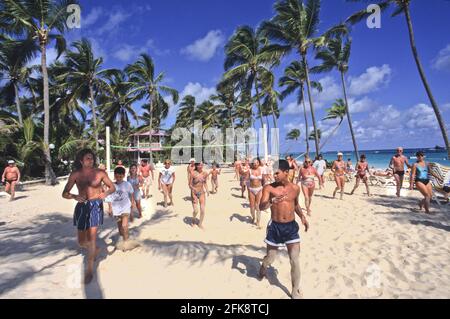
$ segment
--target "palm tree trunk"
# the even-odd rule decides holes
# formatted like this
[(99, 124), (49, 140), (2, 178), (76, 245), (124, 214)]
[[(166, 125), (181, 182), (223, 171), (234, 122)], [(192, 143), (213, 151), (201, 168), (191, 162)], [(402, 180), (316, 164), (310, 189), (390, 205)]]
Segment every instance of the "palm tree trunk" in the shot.
[(16, 105), (19, 121), (20, 126), (23, 127), (23, 120), (22, 115), (20, 102), (19, 95), (18, 87), (16, 82), (13, 83), (15, 94)]
[(121, 119), (122, 121), (121, 115), (121, 111), (119, 108), (118, 117), (118, 135), (119, 143), (120, 143), (121, 127)]
[(89, 86), (90, 99), (91, 104), (91, 108), (93, 115), (93, 123), (94, 133), (95, 145), (96, 153), (98, 153), (99, 146), (98, 139), (97, 120), (95, 103), (94, 99), (93, 88), (91, 83)]
[(259, 77), (255, 76), (255, 88), (257, 100), (256, 99), (259, 112), (261, 124), (261, 129), (263, 126), (263, 118), (262, 109), (259, 98), (258, 80), (258, 78)]
[(150, 115), (149, 135), (150, 151), (150, 164), (154, 163), (153, 162), (153, 156), (151, 147), (152, 139), (152, 130), (153, 112), (153, 96), (154, 95), (150, 94), (150, 103), (149, 107)]
[(303, 63), (304, 63), (306, 79), (307, 83), (307, 88), (310, 106), (312, 119), (313, 123), (314, 131), (315, 132), (314, 137), (316, 152), (316, 156), (317, 156), (320, 150), (318, 137), (317, 130), (317, 124), (316, 124), (314, 108), (313, 103), (311, 91), (311, 84), (309, 76), (309, 71), (307, 62), (306, 58), (306, 54), (303, 54), (302, 57)]
[(359, 154), (356, 141), (355, 135), (353, 129), (352, 123), (351, 116), (349, 109), (347, 97), (345, 81), (344, 74), (344, 72), (341, 72), (341, 78), (343, 89), (344, 97), (345, 101), (346, 113), (349, 124), (350, 131), (354, 148), (356, 157), (356, 161), (360, 160), (359, 159)]
[(328, 142), (332, 136), (334, 136), (337, 131), (342, 123), (343, 121), (343, 119), (340, 120), (340, 121), (330, 134), (322, 144), (321, 143), (320, 150), (322, 150)]
[(45, 175), (46, 185), (56, 185), (56, 177), (51, 166), (51, 157), (49, 145), (49, 125), (50, 117), (49, 94), (48, 75), (46, 63), (46, 44), (41, 42), (41, 64), (43, 80), (43, 92), (44, 114), (44, 145), (45, 167)]
[[(302, 92), (302, 102), (304, 115), (305, 121), (306, 140), (306, 151), (308, 158), (309, 156), (310, 151), (309, 144), (309, 127), (307, 118), (306, 107), (304, 97), (304, 89), (303, 84), (301, 88)], [(320, 154), (316, 154), (317, 156)]]
[(409, 8), (409, 4), (405, 4), (405, 15), (408, 28), (411, 47), (416, 64), (422, 81), (428, 96), (431, 104), (436, 116), (444, 141), (448, 156), (450, 160), (450, 146), (446, 127), (441, 115), (439, 108), (435, 99), (432, 93), (419, 57), (415, 42), (414, 33)]

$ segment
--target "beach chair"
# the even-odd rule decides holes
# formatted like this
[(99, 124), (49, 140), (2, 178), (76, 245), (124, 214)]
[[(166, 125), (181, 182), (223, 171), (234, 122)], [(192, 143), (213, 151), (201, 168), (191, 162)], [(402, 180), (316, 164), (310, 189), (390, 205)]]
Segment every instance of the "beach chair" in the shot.
[(443, 189), (445, 180), (448, 179), (450, 172), (450, 167), (443, 166), (437, 163), (429, 163), (430, 171), (429, 173), (430, 181), (432, 185), (433, 193), (432, 199), (435, 200), (441, 207), (441, 203), (439, 200), (437, 195), (439, 194), (443, 195), (448, 204), (449, 202), (449, 198), (447, 193)]
[(396, 183), (394, 178), (392, 177), (384, 177), (372, 175), (369, 178), (369, 182), (370, 182), (372, 186), (380, 186), (384, 187), (391, 186), (396, 186)]

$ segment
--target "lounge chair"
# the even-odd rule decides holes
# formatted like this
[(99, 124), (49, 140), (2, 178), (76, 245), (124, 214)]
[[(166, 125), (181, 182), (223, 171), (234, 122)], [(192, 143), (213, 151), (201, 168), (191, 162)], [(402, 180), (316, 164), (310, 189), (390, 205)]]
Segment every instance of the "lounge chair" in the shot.
[(384, 186), (382, 187), (391, 186), (396, 186), (396, 183), (394, 178), (392, 177), (384, 177), (372, 175), (369, 178), (369, 182), (370, 182), (372, 186)]
[(437, 163), (429, 163), (430, 171), (429, 175), (433, 190), (433, 195), (432, 199), (436, 201), (440, 206), (441, 204), (436, 194), (442, 194), (449, 204), (449, 195), (443, 189), (446, 181), (448, 181), (450, 173), (450, 168)]

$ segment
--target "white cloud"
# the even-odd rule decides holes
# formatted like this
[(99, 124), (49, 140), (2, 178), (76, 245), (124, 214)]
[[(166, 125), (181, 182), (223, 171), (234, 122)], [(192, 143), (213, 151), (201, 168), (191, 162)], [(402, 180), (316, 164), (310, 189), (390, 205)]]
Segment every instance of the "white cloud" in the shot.
[(156, 47), (153, 39), (149, 39), (142, 47), (136, 45), (132, 45), (124, 43), (120, 47), (116, 48), (116, 49), (113, 55), (116, 58), (124, 62), (128, 62), (132, 60), (137, 58), (140, 54), (151, 51), (157, 55), (161, 56), (162, 55), (166, 55), (170, 53), (170, 50), (161, 50)]
[[(340, 84), (338, 84), (334, 78), (330, 76), (326, 76), (318, 81), (321, 85), (323, 89), (322, 93), (317, 91), (318, 90), (313, 90), (313, 94), (312, 94), (314, 106), (316, 108), (321, 108), (325, 106), (331, 107), (331, 102), (333, 102), (337, 99), (343, 97), (342, 88)], [(305, 93), (305, 97), (307, 102), (307, 107), (309, 110), (309, 101)]]
[(442, 70), (450, 71), (450, 45), (449, 43), (446, 47), (439, 52), (437, 57), (433, 60), (432, 65), (433, 69), (439, 70), (444, 71)]
[(102, 57), (104, 62), (105, 61), (106, 61), (108, 57), (108, 56), (102, 45), (94, 38), (89, 38), (94, 55), (97, 58)]
[(126, 13), (125, 14), (123, 10), (118, 10), (114, 12), (113, 12), (109, 15), (108, 19), (105, 24), (101, 27), (97, 29), (96, 33), (99, 35), (102, 35), (106, 33), (110, 33), (114, 32), (118, 28), (121, 23), (128, 19), (131, 15), (130, 13)]
[(357, 100), (358, 99), (352, 98), (348, 99), (349, 109), (351, 114), (365, 112), (374, 110), (378, 105), (375, 101), (366, 96), (361, 99)]
[(195, 83), (189, 82), (185, 87), (181, 93), (179, 98), (182, 98), (187, 95), (191, 95), (195, 97), (196, 103), (197, 105), (207, 100), (208, 100), (211, 95), (216, 94), (216, 88), (214, 87), (204, 87), (199, 83)]
[(295, 102), (292, 102), (282, 109), (282, 114), (285, 115), (297, 115), (301, 113), (303, 109)]
[(94, 7), (89, 13), (86, 17), (81, 16), (81, 23), (82, 27), (87, 27), (94, 24), (94, 23), (98, 21), (99, 17), (103, 14), (103, 9), (100, 7)]
[(418, 104), (411, 108), (406, 111), (406, 119), (405, 124), (407, 128), (412, 129), (437, 129), (438, 125), (436, 117), (434, 111), (431, 107), (426, 104)]
[(136, 47), (128, 44), (123, 44), (121, 48), (115, 51), (116, 52), (112, 55), (116, 58), (120, 60), (125, 62), (129, 61), (133, 58), (137, 57), (139, 53), (139, 52), (136, 51)]
[(205, 62), (210, 60), (215, 54), (217, 49), (223, 44), (225, 40), (224, 36), (220, 30), (213, 30), (208, 32), (206, 36), (202, 38), (197, 40), (193, 43), (181, 50), (181, 53), (187, 55), (189, 58)]
[(361, 95), (376, 91), (381, 87), (388, 84), (390, 80), (392, 71), (389, 65), (385, 64), (380, 67), (373, 66), (367, 69), (366, 72), (357, 77), (349, 77), (350, 84), (349, 89), (349, 93), (352, 95)]

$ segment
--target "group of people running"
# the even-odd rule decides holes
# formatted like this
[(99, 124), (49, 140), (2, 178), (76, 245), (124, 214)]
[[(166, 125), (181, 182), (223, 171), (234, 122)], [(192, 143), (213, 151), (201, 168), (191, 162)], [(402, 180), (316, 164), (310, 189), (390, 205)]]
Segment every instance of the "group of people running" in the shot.
[[(291, 266), (292, 288), (291, 297), (296, 298), (301, 297), (299, 256), (300, 248), (299, 226), (295, 220), (296, 213), (307, 232), (309, 224), (299, 202), (300, 191), (305, 196), (305, 212), (311, 217), (311, 203), (317, 180), (321, 189), (324, 185), (324, 175), (327, 165), (320, 154), (314, 162), (307, 156), (300, 166), (292, 156), (277, 161), (254, 159), (236, 160), (234, 164), (235, 177), (240, 183), (242, 197), (247, 190), (252, 222), (261, 229), (261, 212), (270, 208), (271, 218), (267, 227), (266, 237), (267, 251), (260, 268), (259, 275), (260, 280), (266, 275), (266, 270), (274, 261), (278, 248), (282, 246), (287, 246)], [(114, 170), (114, 183), (109, 177), (103, 166), (96, 166), (96, 155), (90, 150), (81, 150), (74, 163), (75, 168), (69, 177), (62, 195), (64, 198), (77, 201), (74, 212), (73, 223), (77, 228), (78, 244), (89, 253), (84, 283), (89, 283), (93, 277), (95, 259), (99, 252), (96, 242), (97, 228), (103, 224), (103, 204), (108, 203), (110, 215), (116, 219), (120, 235), (124, 241), (128, 241), (128, 220), (133, 220), (133, 209), (138, 210), (138, 217), (142, 217), (141, 199), (150, 196), (149, 188), (154, 178), (154, 167), (145, 160), (140, 163), (131, 165), (126, 179), (126, 170), (122, 162), (118, 162)], [(214, 164), (208, 171), (202, 163), (192, 159), (187, 167), (188, 184), (193, 207), (193, 217), (191, 225), (203, 228), (207, 195), (218, 192), (218, 177), (221, 172), (219, 165)], [(411, 169), (412, 180), (424, 197), (419, 204), (428, 214), (432, 190), (429, 176), (431, 172), (422, 152), (417, 153), (417, 162), (411, 165), (403, 154), (403, 148), (398, 148), (396, 154), (391, 158), (390, 166), (397, 181), (397, 196), (400, 196), (406, 166)], [(164, 207), (173, 205), (172, 191), (175, 180), (175, 170), (170, 160), (166, 160), (163, 167), (159, 168), (158, 189), (164, 193)], [(332, 163), (331, 170), (335, 177), (336, 186), (333, 196), (339, 191), (342, 200), (345, 181), (344, 175), (348, 169), (342, 153), (337, 153), (337, 159)], [(356, 182), (351, 194), (356, 190), (360, 182), (365, 183), (369, 195), (368, 175), (371, 174), (366, 157), (362, 154), (355, 168)], [(10, 184), (20, 177), (11, 174), (15, 166), (11, 165), (3, 174), (2, 181), (7, 179)], [(74, 185), (78, 187), (78, 193), (71, 192)], [(211, 193), (208, 187), (208, 179), (211, 180)]]

